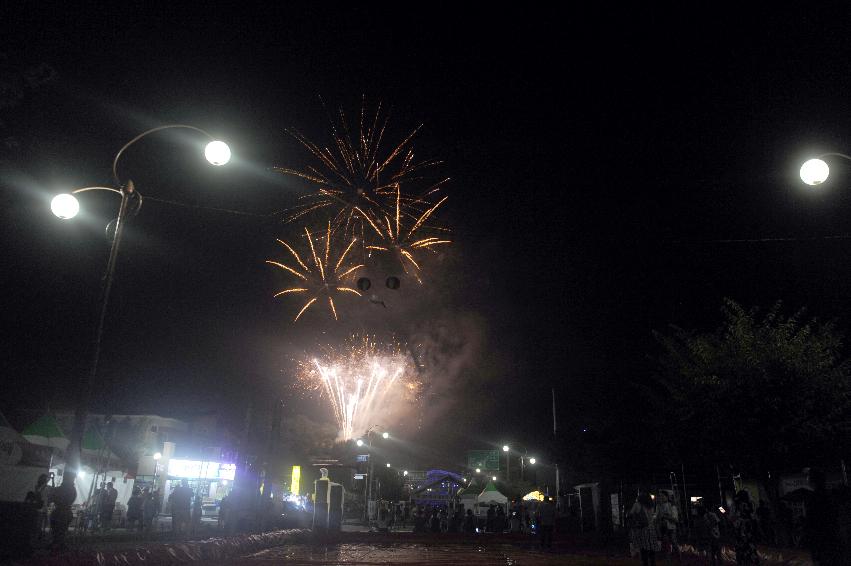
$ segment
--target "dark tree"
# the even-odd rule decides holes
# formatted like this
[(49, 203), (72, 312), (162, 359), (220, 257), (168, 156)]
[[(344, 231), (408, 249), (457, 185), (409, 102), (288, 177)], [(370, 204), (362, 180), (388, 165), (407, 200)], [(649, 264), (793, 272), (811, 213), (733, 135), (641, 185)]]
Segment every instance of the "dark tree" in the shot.
[(756, 309), (747, 310), (729, 299), (723, 308), (724, 322), (715, 332), (703, 333), (674, 328), (667, 334), (658, 333), (657, 338), (663, 350), (659, 360), (658, 380), (662, 386), (653, 415), (657, 425), (670, 444), (673, 458), (732, 465), (752, 474), (822, 463), (837, 464), (832, 455), (848, 452), (847, 430), (843, 430), (851, 418), (851, 382), (848, 362), (842, 355), (842, 338), (832, 324), (805, 318), (803, 311), (784, 317), (779, 303), (763, 314)]

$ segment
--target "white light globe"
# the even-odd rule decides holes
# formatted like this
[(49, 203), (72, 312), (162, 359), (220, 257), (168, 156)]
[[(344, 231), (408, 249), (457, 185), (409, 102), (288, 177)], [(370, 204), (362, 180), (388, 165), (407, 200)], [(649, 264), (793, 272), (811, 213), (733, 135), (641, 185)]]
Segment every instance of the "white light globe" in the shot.
[(509, 451), (509, 447), (508, 445), (504, 445), (502, 448), (502, 449), (504, 452), (508, 452)]
[(159, 460), (162, 458), (162, 454), (160, 452), (156, 452), (153, 456), (153, 459), (158, 461)]
[(231, 152), (227, 144), (221, 141), (211, 141), (206, 145), (205, 154), (206, 159), (213, 165), (220, 166), (228, 163), (231, 157)]
[(382, 435), (382, 436), (384, 439), (388, 439), (390, 435), (389, 434), (388, 432), (384, 432)]
[(51, 200), (51, 210), (54, 215), (62, 219), (70, 219), (74, 217), (78, 214), (80, 208), (78, 200), (72, 194), (58, 194)]
[(492, 481), (497, 481), (497, 476), (492, 476)]
[(533, 465), (536, 464), (536, 458), (533, 457), (528, 460), (531, 462), (529, 463)]
[(476, 468), (476, 473), (481, 473), (481, 469), (480, 468)]
[(388, 462), (386, 465), (387, 468), (390, 468), (391, 466), (390, 462), (389, 464)]
[(807, 184), (813, 186), (821, 184), (828, 178), (829, 172), (829, 168), (826, 162), (821, 159), (815, 158), (807, 161), (803, 164), (800, 170), (800, 178)]
[(358, 447), (362, 447), (364, 443), (362, 439), (357, 439), (356, 444)]

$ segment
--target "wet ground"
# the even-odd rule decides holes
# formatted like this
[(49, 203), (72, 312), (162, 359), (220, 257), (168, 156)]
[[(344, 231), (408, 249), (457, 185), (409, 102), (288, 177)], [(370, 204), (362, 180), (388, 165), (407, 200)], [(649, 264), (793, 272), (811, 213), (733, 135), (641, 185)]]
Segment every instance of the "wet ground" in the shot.
[(636, 561), (623, 556), (589, 555), (549, 552), (532, 549), (526, 549), (507, 544), (490, 543), (486, 545), (418, 542), (403, 543), (391, 544), (349, 543), (323, 545), (294, 544), (272, 548), (227, 563), (249, 566), (263, 566), (271, 562), (297, 566), (336, 565), (345, 566), (394, 565), (482, 566), (486, 565), (521, 566), (591, 566), (604, 564), (619, 565), (635, 565)]

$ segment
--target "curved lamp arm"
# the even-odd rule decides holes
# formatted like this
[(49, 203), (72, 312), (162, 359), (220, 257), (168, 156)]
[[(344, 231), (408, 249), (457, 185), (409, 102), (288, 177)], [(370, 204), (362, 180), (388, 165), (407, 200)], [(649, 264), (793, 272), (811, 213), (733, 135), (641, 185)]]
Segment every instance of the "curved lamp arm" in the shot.
[(88, 191), (97, 190), (103, 190), (118, 193), (120, 196), (121, 190), (109, 187), (97, 186), (92, 186), (90, 187), (86, 187), (77, 189), (70, 191), (70, 194), (75, 194)]
[(131, 180), (126, 185), (123, 189), (117, 189), (110, 187), (98, 186), (94, 186), (79, 188), (69, 192), (73, 195), (79, 193), (96, 190), (101, 190), (115, 193), (123, 197), (126, 195), (135, 197), (136, 202), (131, 213), (134, 217), (140, 210), (143, 203), (143, 196), (136, 190)]
[(829, 153), (824, 153), (818, 156), (817, 155), (817, 159), (820, 159), (824, 157), (834, 156), (843, 158), (847, 160), (851, 161), (851, 156), (850, 156), (846, 154), (835, 152), (827, 152)]
[(177, 128), (190, 129), (201, 133), (212, 141), (214, 140), (213, 136), (205, 130), (194, 126), (183, 124), (170, 124), (153, 128), (141, 133), (128, 142), (119, 150), (115, 156), (112, 169), (113, 177), (117, 184), (121, 185), (121, 182), (117, 172), (117, 168), (119, 160), (125, 150), (142, 138), (152, 133), (166, 129)]

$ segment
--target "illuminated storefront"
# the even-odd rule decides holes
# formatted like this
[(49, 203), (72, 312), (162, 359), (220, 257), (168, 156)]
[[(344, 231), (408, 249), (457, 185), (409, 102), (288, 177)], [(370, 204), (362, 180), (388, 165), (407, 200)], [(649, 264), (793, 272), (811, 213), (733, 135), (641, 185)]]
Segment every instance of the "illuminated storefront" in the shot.
[(170, 494), (173, 488), (177, 486), (184, 479), (188, 480), (189, 485), (196, 493), (200, 493), (205, 502), (210, 501), (219, 501), (229, 492), (235, 477), (236, 468), (235, 464), (206, 461), (179, 459), (169, 459), (167, 471), (166, 493)]

